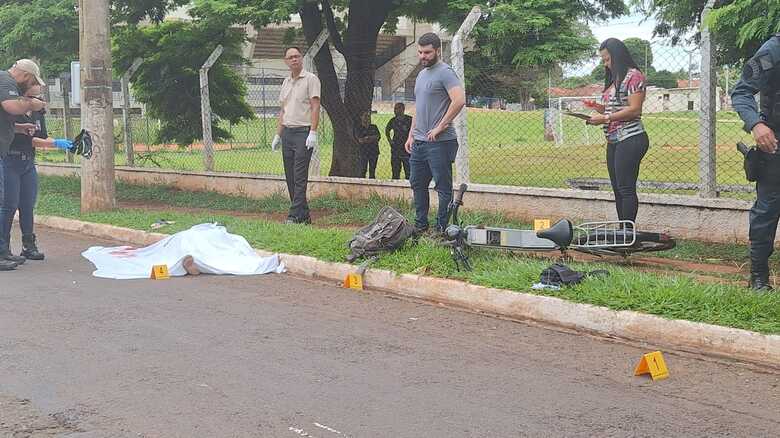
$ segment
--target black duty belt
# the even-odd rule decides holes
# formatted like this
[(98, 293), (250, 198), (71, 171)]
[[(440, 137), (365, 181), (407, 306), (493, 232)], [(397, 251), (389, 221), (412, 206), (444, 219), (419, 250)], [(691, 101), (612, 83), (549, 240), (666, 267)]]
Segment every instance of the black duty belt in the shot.
[(27, 152), (15, 150), (10, 150), (7, 154), (8, 157), (12, 157), (17, 158), (23, 160), (33, 160), (35, 155), (34, 152)]

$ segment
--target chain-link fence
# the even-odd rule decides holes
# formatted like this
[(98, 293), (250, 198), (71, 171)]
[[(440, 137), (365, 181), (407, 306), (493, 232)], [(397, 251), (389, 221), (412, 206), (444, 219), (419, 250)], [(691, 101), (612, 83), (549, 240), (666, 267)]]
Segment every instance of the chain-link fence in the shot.
[[(470, 182), (514, 186), (609, 189), (604, 132), (601, 127), (585, 125), (584, 121), (566, 113), (590, 113), (583, 100), (600, 100), (604, 87), (604, 70), (597, 55), (576, 65), (521, 70), (488, 68), (470, 62), (470, 53), (465, 53), (465, 81), (467, 93), (468, 169)], [(642, 118), (651, 146), (641, 164), (639, 187), (641, 191), (686, 194), (701, 193), (704, 179), (712, 177), (712, 171), (705, 175), (703, 169), (714, 166), (718, 196), (736, 196), (754, 190), (743, 177), (741, 157), (734, 147), (737, 140), (751, 143), (730, 103), (729, 93), (739, 76), (739, 68), (713, 65), (716, 75), (715, 94), (714, 145), (704, 146), (703, 133), (711, 129), (702, 115), (702, 69), (700, 48), (685, 49), (659, 41), (641, 42), (628, 47), (646, 78), (647, 89)], [(324, 107), (320, 127), (320, 146), (313, 173), (327, 176), (333, 170), (338, 174), (366, 175), (362, 172), (344, 172), (345, 166), (366, 166), (362, 154), (368, 146), (361, 141), (360, 115), (369, 109), (381, 136), (375, 177), (390, 179), (393, 153), (385, 130), (393, 116), (394, 103), (405, 102), (407, 114), (414, 114), (414, 83), (421, 68), (417, 61), (415, 40), (406, 38), (376, 48), (375, 75), (362, 81), (355, 79), (357, 70), (334, 69), (335, 76), (322, 74)], [(289, 71), (279, 68), (244, 68), (248, 92), (247, 98), (256, 118), (243, 124), (225, 126), (233, 139), (215, 144), (215, 171), (273, 175), (283, 175), (282, 156), (271, 151), (270, 144), (276, 130), (281, 84)], [(159, 123), (136, 111), (131, 118), (136, 166), (158, 167), (166, 169), (204, 171), (203, 145), (195, 144), (184, 147), (154, 144)], [(125, 164), (122, 119), (118, 113), (115, 125), (118, 165)], [(62, 113), (49, 117), (50, 132), (62, 134)], [(65, 155), (52, 151), (42, 155), (42, 160), (65, 161)], [(445, 41), (443, 61), (451, 63), (451, 45)], [(78, 117), (71, 118), (71, 124), (78, 127)]]
[[(539, 187), (609, 188), (606, 160), (605, 135), (601, 126), (591, 126), (569, 113), (592, 114), (583, 102), (591, 99), (601, 103), (604, 86), (604, 69), (595, 58), (589, 62), (556, 70), (538, 71), (535, 75), (523, 78), (509, 77), (498, 72), (479, 72), (470, 78), (472, 92), (479, 90), (481, 95), (470, 94), (468, 111), (471, 179), (478, 182)], [(699, 51), (666, 45), (661, 42), (650, 42), (636, 61), (646, 78), (646, 97), (643, 107), (642, 122), (650, 140), (650, 149), (641, 163), (639, 190), (680, 193), (697, 193), (700, 184), (701, 144), (701, 73)], [(715, 108), (717, 183), (722, 194), (750, 191), (741, 168), (742, 159), (734, 147), (737, 141), (749, 142), (751, 137), (742, 130), (742, 123), (731, 107), (728, 90), (738, 78), (734, 69), (716, 67), (717, 77)], [(490, 94), (490, 90), (510, 89), (509, 95), (527, 96), (525, 100), (512, 102), (503, 96)]]

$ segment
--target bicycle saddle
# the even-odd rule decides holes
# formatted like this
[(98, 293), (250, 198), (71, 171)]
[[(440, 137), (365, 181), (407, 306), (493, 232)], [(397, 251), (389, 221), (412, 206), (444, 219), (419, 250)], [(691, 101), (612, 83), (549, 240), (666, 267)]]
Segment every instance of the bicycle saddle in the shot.
[(572, 222), (566, 219), (562, 219), (557, 222), (547, 229), (537, 232), (537, 237), (550, 240), (561, 248), (567, 248), (572, 242), (574, 235), (573, 225)]

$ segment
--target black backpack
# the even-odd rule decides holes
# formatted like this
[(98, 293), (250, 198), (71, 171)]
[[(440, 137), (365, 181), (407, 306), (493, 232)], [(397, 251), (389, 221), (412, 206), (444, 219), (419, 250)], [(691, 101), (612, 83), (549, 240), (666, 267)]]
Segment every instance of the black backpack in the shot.
[(561, 286), (577, 284), (587, 277), (592, 276), (608, 276), (609, 272), (605, 270), (598, 270), (587, 272), (582, 272), (574, 271), (564, 264), (556, 263), (543, 270), (540, 277), (540, 283), (551, 286)]
[(409, 237), (413, 235), (414, 228), (401, 213), (389, 206), (384, 206), (372, 223), (358, 230), (354, 236), (347, 245), (351, 252), (347, 257), (347, 261), (352, 262), (361, 257), (369, 257), (376, 256), (383, 252), (389, 252), (400, 248)]

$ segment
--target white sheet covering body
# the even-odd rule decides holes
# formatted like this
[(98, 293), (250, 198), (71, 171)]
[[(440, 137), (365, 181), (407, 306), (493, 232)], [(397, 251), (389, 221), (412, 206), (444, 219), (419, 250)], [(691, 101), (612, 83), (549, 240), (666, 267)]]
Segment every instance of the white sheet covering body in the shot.
[(98, 277), (116, 279), (128, 279), (149, 278), (154, 265), (167, 264), (170, 276), (183, 276), (187, 274), (181, 262), (188, 255), (193, 257), (195, 265), (201, 273), (216, 274), (251, 275), (270, 273), (281, 273), (286, 270), (277, 255), (262, 257), (256, 254), (246, 240), (241, 236), (228, 233), (225, 227), (215, 224), (199, 224), (187, 230), (174, 234), (152, 245), (142, 248), (135, 248), (126, 246), (114, 247), (91, 247), (81, 254), (98, 268), (92, 275)]

